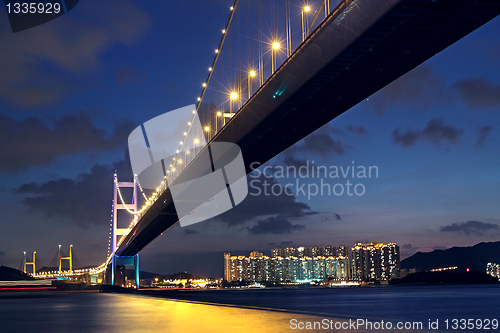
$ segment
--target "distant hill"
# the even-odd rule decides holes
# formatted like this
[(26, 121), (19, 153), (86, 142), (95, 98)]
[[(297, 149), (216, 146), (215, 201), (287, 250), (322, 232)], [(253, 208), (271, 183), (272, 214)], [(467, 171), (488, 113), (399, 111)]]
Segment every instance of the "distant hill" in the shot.
[(454, 266), (458, 267), (457, 271), (463, 271), (467, 268), (478, 271), (485, 272), (487, 263), (500, 263), (500, 242), (490, 242), (488, 243), (480, 243), (470, 247), (455, 247), (444, 250), (437, 250), (425, 253), (419, 252), (401, 262), (401, 268), (410, 269), (415, 268), (421, 271)]
[(497, 284), (500, 282), (495, 278), (483, 272), (477, 271), (464, 272), (446, 271), (441, 271), (439, 272), (419, 272), (410, 274), (401, 279), (393, 279), (388, 283), (392, 285), (409, 284), (415, 285), (413, 284)]
[(23, 272), (13, 268), (7, 267), (2, 265), (1, 267), (0, 265), (0, 281), (8, 281), (27, 280), (33, 280), (33, 278)]

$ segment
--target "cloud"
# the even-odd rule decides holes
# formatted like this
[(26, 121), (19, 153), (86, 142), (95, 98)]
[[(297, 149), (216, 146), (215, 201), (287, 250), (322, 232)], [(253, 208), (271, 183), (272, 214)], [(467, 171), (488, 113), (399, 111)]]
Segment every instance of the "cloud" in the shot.
[(490, 133), (493, 129), (493, 127), (489, 125), (485, 125), (485, 126), (480, 127), (477, 129), (477, 133), (478, 137), (476, 142), (474, 146), (476, 147), (481, 146), (485, 143), (484, 142), (489, 135)]
[(63, 217), (70, 223), (74, 224), (81, 228), (89, 228), (91, 224), (101, 225), (109, 222), (110, 211), (111, 207), (113, 179), (114, 170), (119, 170), (118, 176), (120, 180), (125, 181), (129, 180), (124, 177), (120, 179), (120, 175), (132, 176), (132, 172), (128, 156), (125, 159), (111, 165), (94, 165), (88, 173), (83, 173), (74, 178), (60, 178), (56, 180), (52, 180), (42, 183), (25, 183), (15, 190), (19, 193), (27, 196), (22, 200), (32, 213), (41, 213), (48, 217)]
[(6, 116), (0, 115), (0, 152), (0, 168), (9, 171), (13, 171), (39, 165), (45, 165), (53, 162), (56, 157), (71, 154), (94, 151), (105, 151), (117, 149), (126, 145), (128, 136), (135, 126), (135, 122), (128, 120), (114, 123), (114, 132), (110, 136), (106, 131), (95, 126), (88, 112), (80, 111), (74, 114), (67, 115), (49, 125), (42, 118), (34, 117), (19, 121)]
[[(347, 147), (339, 140), (334, 140), (332, 137), (333, 134), (342, 134), (344, 133), (327, 125), (326, 125), (321, 128), (286, 150), (282, 154), (284, 157), (283, 164), (287, 166), (293, 166), (297, 168), (308, 165), (306, 159), (297, 156), (297, 155), (308, 154), (318, 156), (325, 159), (331, 156), (332, 154), (337, 155), (345, 155)], [(309, 168), (313, 168), (312, 163), (309, 163)]]
[(405, 244), (401, 247), (404, 249), (412, 249), (413, 248), (411, 244)]
[(184, 228), (183, 231), (184, 235), (198, 234), (199, 232), (195, 230), (191, 229)]
[(0, 251), (0, 256), (5, 256), (5, 252), (4, 251)]
[[(77, 9), (71, 13), (41, 26), (18, 33), (12, 33), (8, 20), (4, 19), (0, 20), (0, 33), (2, 37), (2, 46), (0, 50), (0, 99), (17, 106), (28, 107), (53, 104), (63, 98), (70, 90), (72, 84), (67, 74), (86, 75), (100, 67), (100, 57), (109, 49), (118, 44), (130, 45), (137, 41), (150, 27), (150, 20), (146, 13), (128, 1), (111, 1), (87, 0), (80, 2)], [(2, 9), (2, 16), (7, 17)]]
[(491, 230), (498, 230), (499, 228), (497, 224), (488, 223), (477, 221), (469, 221), (465, 222), (457, 222), (450, 225), (444, 226), (440, 228), (440, 232), (452, 232), (463, 233), (468, 236), (469, 235), (478, 235), (480, 236), (484, 234), (484, 232)]
[(500, 85), (496, 85), (484, 78), (470, 78), (472, 79), (461, 80), (452, 84), (451, 88), (458, 93), (461, 100), (467, 105), (472, 108), (491, 108), (500, 106)]
[(290, 245), (294, 243), (293, 241), (281, 241), (280, 244), (283, 245)]
[(267, 234), (280, 234), (291, 233), (292, 231), (296, 231), (304, 229), (305, 227), (304, 225), (294, 224), (291, 223), (285, 215), (279, 215), (275, 217), (270, 217), (264, 220), (260, 220), (253, 226), (248, 228), (248, 231), (252, 234), (256, 235)]
[(369, 98), (365, 105), (372, 107), (376, 114), (380, 115), (384, 114), (391, 105), (403, 106), (410, 105), (415, 111), (419, 112), (426, 111), (438, 101), (443, 101), (447, 102), (452, 100), (450, 95), (447, 91), (445, 83), (442, 77), (437, 74), (427, 65), (420, 65), (395, 81), (388, 85), (379, 92)]
[[(278, 191), (277, 187), (281, 186), (273, 177), (267, 177), (262, 174), (258, 175), (255, 171), (254, 174), (249, 175), (247, 179), (249, 187), (249, 194), (242, 202), (232, 209), (214, 218), (230, 226), (239, 225), (258, 217), (278, 214), (289, 217), (301, 217), (316, 213), (311, 211), (310, 207), (306, 204), (301, 202), (297, 202), (295, 196), (287, 195), (285, 191)], [(267, 193), (271, 193), (269, 189), (274, 186), (275, 188), (274, 193), (280, 193), (280, 195), (264, 195), (267, 186)]]
[(357, 135), (363, 136), (361, 135), (367, 135), (368, 133), (368, 131), (362, 126), (355, 127), (351, 125), (348, 125), (347, 130), (347, 131)]
[(331, 136), (326, 130), (321, 129), (306, 137), (300, 142), (286, 150), (286, 154), (292, 154), (299, 153), (310, 154), (326, 158), (332, 154), (342, 155), (346, 153), (345, 149), (342, 143), (338, 140), (334, 140)]
[(394, 143), (399, 144), (404, 147), (408, 147), (413, 145), (420, 140), (427, 140), (437, 145), (445, 141), (452, 144), (456, 143), (464, 131), (453, 126), (444, 124), (442, 120), (434, 117), (433, 119), (429, 120), (423, 130), (412, 130), (408, 129), (404, 133), (398, 128), (393, 131), (393, 139)]
[(341, 141), (332, 139), (332, 134), (338, 134), (339, 131), (326, 125), (306, 137), (285, 151), (286, 156), (292, 156), (298, 153), (316, 155), (324, 158), (328, 157), (332, 154), (342, 155), (346, 153), (346, 149)]

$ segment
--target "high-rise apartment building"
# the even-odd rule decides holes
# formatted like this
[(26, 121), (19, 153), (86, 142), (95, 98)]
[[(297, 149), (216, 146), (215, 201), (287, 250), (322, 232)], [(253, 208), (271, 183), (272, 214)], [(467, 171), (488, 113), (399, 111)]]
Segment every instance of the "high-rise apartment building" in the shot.
[(321, 256), (321, 248), (317, 246), (313, 246), (312, 248), (311, 246), (310, 252), (310, 256), (312, 257), (316, 257)]
[(272, 257), (268, 257), (257, 251), (253, 251), (249, 257), (241, 256), (232, 256), (228, 253), (224, 253), (224, 277), (228, 282), (235, 281), (275, 281), (280, 282), (293, 281), (308, 281), (315, 280), (320, 281), (326, 278), (331, 278), (339, 280), (357, 280), (361, 281), (372, 280), (389, 280), (397, 275), (400, 267), (399, 248), (396, 243), (374, 243), (366, 244), (358, 243), (350, 250), (341, 245), (337, 249), (337, 256), (331, 254), (335, 248), (331, 246), (311, 248), (310, 253), (306, 252), (306, 247), (293, 248), (289, 247), (284, 250), (282, 256), (279, 248), (272, 249)]
[(310, 248), (302, 247), (298, 247), (296, 251), (296, 254), (297, 258), (301, 258), (308, 257), (310, 252), (309, 249)]
[(351, 250), (352, 276), (354, 279), (361, 280), (388, 280), (394, 277), (396, 277), (400, 269), (400, 259), (399, 246), (394, 243), (373, 243), (367, 244), (357, 243)]
[(400, 255), (399, 246), (395, 243), (390, 243), (386, 244), (380, 244), (380, 278), (383, 280), (388, 280), (398, 276), (400, 269)]
[(321, 256), (327, 257), (336, 256), (337, 254), (336, 248), (330, 245), (327, 245), (323, 248)]
[(272, 257), (274, 258), (278, 257), (282, 257), (284, 256), (283, 253), (283, 249), (279, 248), (273, 248), (272, 251)]
[(284, 256), (285, 258), (292, 257), (296, 257), (296, 249), (292, 247), (286, 247), (284, 250)]
[(494, 263), (489, 263), (487, 264), (486, 273), (488, 274), (499, 279), (500, 281), (500, 264)]

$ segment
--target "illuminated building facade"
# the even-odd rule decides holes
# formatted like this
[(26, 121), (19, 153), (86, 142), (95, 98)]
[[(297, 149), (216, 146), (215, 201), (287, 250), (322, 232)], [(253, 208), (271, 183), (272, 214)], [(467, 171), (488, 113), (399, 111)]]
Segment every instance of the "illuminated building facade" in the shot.
[(352, 279), (364, 281), (367, 280), (388, 280), (397, 276), (400, 269), (400, 257), (399, 246), (394, 243), (371, 243), (367, 244), (357, 243), (351, 250)]
[(487, 264), (486, 273), (488, 274), (499, 279), (500, 281), (500, 264), (494, 263), (489, 263)]
[(272, 249), (272, 257), (266, 256), (257, 251), (253, 251), (249, 257), (241, 256), (232, 256), (228, 253), (224, 254), (224, 276), (227, 281), (257, 281), (294, 282), (321, 281), (326, 278), (334, 279), (343, 281), (348, 280), (388, 280), (396, 276), (400, 268), (399, 253), (399, 248), (395, 243), (381, 244), (374, 243), (366, 244), (357, 243), (351, 250), (342, 245), (337, 248), (331, 246), (306, 248), (300, 247), (296, 249), (289, 247), (282, 250), (278, 248)]

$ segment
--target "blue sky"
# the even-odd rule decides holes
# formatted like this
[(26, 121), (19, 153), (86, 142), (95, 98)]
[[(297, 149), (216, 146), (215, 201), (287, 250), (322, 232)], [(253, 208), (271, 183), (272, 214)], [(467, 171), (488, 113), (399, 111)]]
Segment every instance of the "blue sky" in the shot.
[[(132, 1), (109, 2), (104, 6), (98, 1), (81, 1), (71, 12), (49, 23), (12, 35), (3, 7), (0, 11), (0, 134), (4, 144), (0, 151), (1, 201), (0, 264), (18, 267), (24, 251), (35, 251), (45, 265), (49, 263), (60, 244), (73, 244), (82, 265), (100, 264), (105, 258), (108, 237), (114, 169), (122, 180), (131, 176), (125, 154), (128, 134), (136, 126), (160, 114), (195, 102), (226, 23), (231, 3), (222, 0), (169, 3), (154, 1)], [(362, 196), (316, 196), (310, 200), (301, 195), (285, 198), (250, 198), (233, 212), (212, 220), (188, 227), (175, 226), (148, 246), (141, 254), (141, 269), (163, 273), (186, 270), (197, 274), (222, 275), (222, 252), (245, 254), (251, 250), (268, 251), (275, 246), (351, 245), (357, 241), (395, 241), (402, 247), (404, 256), (443, 247), (472, 245), (482, 241), (498, 241), (500, 237), (499, 176), (500, 116), (500, 19), (496, 18), (342, 115), (269, 162), (273, 166), (310, 161), (327, 166), (376, 165), (380, 177), (363, 180), (367, 192)], [(319, 180), (300, 180), (312, 185)], [(291, 180), (277, 179), (283, 186)], [(338, 180), (327, 179), (332, 185)]]

